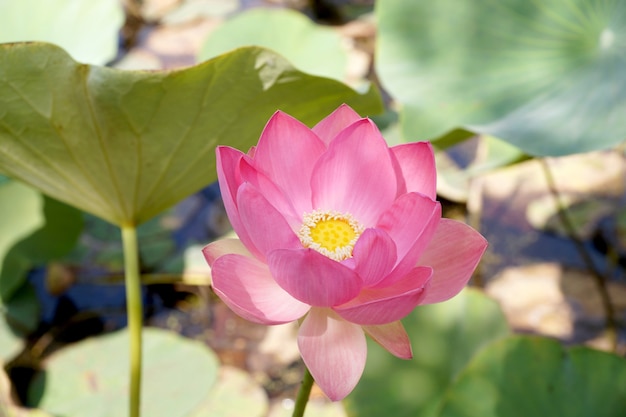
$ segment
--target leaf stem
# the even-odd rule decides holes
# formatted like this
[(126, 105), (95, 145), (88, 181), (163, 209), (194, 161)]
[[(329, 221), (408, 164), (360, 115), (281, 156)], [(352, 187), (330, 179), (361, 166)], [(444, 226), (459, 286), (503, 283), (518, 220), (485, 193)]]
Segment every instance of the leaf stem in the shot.
[(140, 411), (141, 376), (142, 360), (142, 332), (143, 310), (141, 292), (141, 283), (140, 279), (138, 246), (136, 229), (134, 225), (132, 226), (121, 226), (125, 269), (125, 276), (128, 328), (130, 344), (130, 364), (129, 417), (140, 417)]
[(303, 378), (297, 397), (293, 412), (292, 417), (303, 417), (304, 415), (305, 409), (309, 399), (314, 380), (306, 365), (304, 367), (305, 369)]
[(615, 312), (608, 289), (607, 282), (608, 278), (600, 272), (588, 251), (585, 247), (582, 240), (578, 235), (575, 226), (569, 215), (556, 186), (556, 182), (546, 158), (539, 158), (550, 191), (554, 198), (557, 209), (557, 214), (570, 239), (572, 240), (586, 265), (596, 285), (606, 316), (606, 328), (612, 352), (616, 351), (618, 338), (617, 335), (618, 327)]
[[(469, 225), (477, 231), (480, 232), (481, 228), (483, 188), (483, 182), (473, 177), (469, 181), (469, 190), (466, 207), (466, 220)], [(483, 274), (482, 262), (480, 262), (476, 267), (472, 276), (472, 283), (476, 288), (484, 289), (485, 285)]]

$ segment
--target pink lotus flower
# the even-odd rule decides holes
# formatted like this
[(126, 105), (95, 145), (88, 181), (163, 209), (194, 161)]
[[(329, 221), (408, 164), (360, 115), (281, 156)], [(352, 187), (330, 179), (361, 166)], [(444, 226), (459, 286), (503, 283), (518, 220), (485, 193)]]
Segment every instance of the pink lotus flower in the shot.
[(441, 218), (441, 206), (436, 200), (436, 173), (432, 148), (428, 143), (410, 143), (389, 148), (373, 121), (361, 117), (345, 104), (311, 129), (279, 110), (269, 120), (257, 145), (246, 154), (229, 147), (219, 147), (216, 152), (219, 182), (226, 210), (233, 227), (240, 239), (224, 239), (210, 244), (202, 250), (212, 269), (214, 291), (231, 309), (250, 321), (271, 325), (302, 319), (298, 336), (298, 346), (304, 361), (318, 385), (331, 400), (340, 400), (352, 391), (362, 374), (366, 360), (366, 334), (399, 358), (412, 358), (410, 342), (400, 320), (419, 305), (444, 301), (456, 295), (467, 283), (488, 244), (481, 235), (463, 223)]

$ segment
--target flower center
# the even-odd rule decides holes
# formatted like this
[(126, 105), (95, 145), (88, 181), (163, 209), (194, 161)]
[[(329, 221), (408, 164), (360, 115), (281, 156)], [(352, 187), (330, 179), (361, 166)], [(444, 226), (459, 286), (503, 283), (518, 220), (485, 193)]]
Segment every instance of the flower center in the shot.
[(303, 223), (298, 233), (299, 238), (304, 246), (315, 250), (332, 259), (339, 261), (350, 258), (355, 244), (364, 229), (362, 225), (348, 213), (340, 213), (332, 211), (316, 210), (303, 216)]

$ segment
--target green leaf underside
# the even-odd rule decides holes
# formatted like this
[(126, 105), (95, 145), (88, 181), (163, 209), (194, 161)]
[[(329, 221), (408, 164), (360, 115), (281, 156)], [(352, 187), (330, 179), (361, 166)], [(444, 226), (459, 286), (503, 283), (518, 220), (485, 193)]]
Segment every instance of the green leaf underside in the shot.
[(432, 139), (458, 127), (498, 137), (533, 155), (560, 155), (610, 147), (626, 139), (626, 77), (626, 2), (615, 0), (552, 0), (531, 2), (524, 0), (475, 0), (463, 2), (448, 0), (438, 2), (381, 0), (376, 5), (379, 24), (378, 69), (383, 84), (403, 105), (401, 120), (404, 138)]
[(529, 416), (608, 417), (622, 417), (626, 408), (626, 360), (615, 355), (584, 347), (564, 348), (556, 341), (539, 337), (513, 336), (493, 343), (481, 351), (460, 374), (447, 393), (439, 417), (525, 417)]
[(216, 180), (214, 148), (219, 144), (232, 146), (244, 150), (256, 143), (265, 123), (278, 108), (311, 125), (320, 120), (342, 103), (346, 102), (364, 115), (381, 112), (380, 96), (374, 88), (362, 96), (341, 83), (300, 73), (276, 53), (260, 48), (242, 48), (187, 69), (168, 72), (124, 71), (76, 63), (62, 50), (47, 43), (0, 45), (0, 172), (19, 179), (58, 199), (118, 225), (139, 224)]
[[(37, 375), (29, 392), (29, 403), (54, 414), (70, 417), (113, 417), (126, 415), (128, 407), (127, 387), (128, 383), (128, 331), (121, 331), (83, 341), (59, 351), (48, 359), (45, 372)], [(209, 393), (217, 378), (218, 361), (216, 355), (202, 343), (181, 337), (171, 332), (153, 328), (145, 328), (143, 336), (143, 356), (142, 416), (185, 417), (195, 409)]]
[(397, 417), (430, 417), (434, 415), (446, 389), (454, 377), (481, 347), (494, 340), (509, 334), (507, 322), (497, 303), (478, 291), (468, 288), (452, 299), (443, 303), (417, 307), (403, 322), (413, 346), (413, 360), (403, 360), (396, 358), (369, 340), (368, 346), (368, 360), (364, 374), (356, 388), (346, 401), (348, 410), (361, 417), (378, 417), (387, 415)]

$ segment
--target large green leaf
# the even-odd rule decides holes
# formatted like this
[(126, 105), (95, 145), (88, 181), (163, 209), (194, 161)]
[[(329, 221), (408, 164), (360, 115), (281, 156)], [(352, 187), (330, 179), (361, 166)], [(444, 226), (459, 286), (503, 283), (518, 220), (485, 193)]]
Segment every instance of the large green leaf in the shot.
[(52, 1), (30, 0), (0, 0), (0, 42), (35, 41), (44, 41), (56, 44), (68, 51), (74, 58), (82, 62), (94, 64), (104, 64), (116, 57), (118, 45), (118, 33), (124, 21), (124, 13), (121, 1), (101, 0), (56, 0)]
[(317, 25), (301, 13), (290, 9), (262, 8), (254, 8), (239, 14), (224, 23), (209, 35), (203, 46), (199, 56), (201, 60), (214, 57), (237, 47), (254, 45), (269, 48), (279, 53), (290, 61), (296, 68), (311, 74), (342, 80), (346, 79), (347, 63), (347, 52), (342, 46), (342, 41), (339, 33), (328, 27)]
[(308, 124), (314, 124), (344, 101), (365, 115), (381, 111), (380, 96), (373, 89), (363, 96), (337, 81), (315, 77), (299, 72), (277, 54), (261, 48), (242, 48), (190, 68), (171, 72), (124, 71), (75, 63), (63, 50), (48, 44), (0, 44), (0, 172), (20, 179), (54, 197), (119, 225), (135, 225), (150, 218), (187, 196), (216, 180), (214, 149), (219, 143), (245, 149), (255, 144), (264, 125), (274, 111), (281, 109)]
[[(128, 331), (122, 331), (85, 340), (56, 353), (48, 359), (45, 371), (36, 376), (29, 393), (30, 405), (35, 405), (53, 414), (68, 417), (115, 417), (127, 415), (128, 407), (128, 361), (126, 352), (128, 347)], [(181, 337), (171, 332), (147, 327), (143, 333), (142, 404), (142, 416), (184, 417), (197, 407), (208, 394), (217, 377), (218, 362), (215, 354), (202, 343)]]
[(403, 105), (401, 120), (405, 138), (432, 139), (458, 127), (498, 137), (534, 155), (559, 155), (609, 147), (626, 138), (626, 69), (626, 2), (619, 0), (549, 0), (537, 1), (517, 0), (417, 1), (381, 0), (376, 3), (379, 30), (377, 57), (378, 71), (384, 85)]
[(267, 415), (268, 405), (269, 402), (266, 393), (261, 386), (256, 383), (254, 379), (249, 373), (233, 367), (227, 366), (222, 366), (219, 370), (219, 377), (216, 383), (207, 397), (193, 412), (185, 417), (238, 417), (242, 416), (251, 417), (263, 417)]
[(498, 341), (481, 351), (460, 374), (458, 379), (448, 390), (439, 417), (523, 417), (532, 416), (603, 417), (623, 417), (626, 410), (626, 360), (615, 355), (582, 347), (565, 349), (556, 341), (538, 337), (516, 336)]
[(417, 307), (403, 322), (412, 341), (414, 358), (410, 361), (400, 360), (373, 343), (369, 343), (368, 360), (364, 374), (356, 388), (346, 401), (349, 410), (358, 417), (376, 417), (383, 416), (406, 417), (428, 417), (433, 416), (447, 387), (455, 376), (481, 347), (493, 340), (507, 335), (509, 331), (505, 318), (496, 302), (476, 290), (466, 289), (456, 297), (444, 303)]

